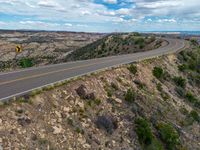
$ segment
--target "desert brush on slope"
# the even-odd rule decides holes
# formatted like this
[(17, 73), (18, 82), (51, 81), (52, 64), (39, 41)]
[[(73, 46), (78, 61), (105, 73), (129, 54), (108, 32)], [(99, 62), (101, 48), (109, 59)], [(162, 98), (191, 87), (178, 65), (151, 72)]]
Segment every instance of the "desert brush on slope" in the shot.
[(65, 58), (65, 61), (70, 60), (82, 60), (96, 58), (110, 56), (114, 55), (127, 54), (132, 53), (145, 51), (157, 48), (163, 45), (164, 41), (160, 39), (157, 39), (153, 36), (143, 36), (139, 34), (131, 33), (127, 34), (123, 33), (125, 34), (112, 34), (105, 37), (96, 41), (95, 42), (76, 50), (69, 55)]
[[(49, 88), (45, 91), (25, 97), (13, 102), (2, 104), (0, 108), (0, 144), (5, 149), (11, 149), (15, 148), (22, 149), (105, 149), (164, 150), (198, 150), (200, 146), (200, 122), (199, 117), (200, 109), (199, 104), (200, 100), (199, 75), (199, 61), (200, 47), (192, 47), (178, 54), (173, 54), (154, 59), (147, 60), (130, 65), (124, 65), (124, 66), (81, 77), (54, 89), (53, 87)], [(186, 66), (184, 70), (178, 68), (182, 65)]]

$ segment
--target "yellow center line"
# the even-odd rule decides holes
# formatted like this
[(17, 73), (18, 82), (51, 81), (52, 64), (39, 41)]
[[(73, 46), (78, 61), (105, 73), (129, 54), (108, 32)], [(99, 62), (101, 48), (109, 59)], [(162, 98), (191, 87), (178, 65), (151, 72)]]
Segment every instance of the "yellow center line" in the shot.
[(40, 74), (29, 76), (20, 78), (13, 80), (8, 81), (0, 83), (0, 86), (3, 85), (15, 82), (24, 80), (33, 78), (42, 77), (43, 76), (52, 74), (61, 72), (75, 69), (87, 67), (99, 64), (101, 64), (113, 61), (116, 59), (112, 60), (108, 60), (103, 62), (97, 63), (98, 62), (86, 65), (79, 66), (75, 67), (68, 68), (66, 69), (62, 69), (55, 71), (48, 72)]
[[(15, 82), (29, 79), (34, 78), (41, 77), (43, 76), (52, 74), (61, 72), (75, 69), (87, 67), (99, 64), (101, 64), (113, 61), (118, 59), (120, 58), (114, 58), (116, 59), (109, 60), (102, 62), (98, 63), (98, 62), (86, 65), (79, 66), (75, 67), (68, 68), (66, 69), (62, 69), (54, 71), (43, 73), (35, 75), (29, 76), (24, 77), (8, 81), (0, 83), (0, 86), (3, 85)], [(177, 40), (175, 45), (176, 46), (177, 44)], [(126, 59), (128, 59), (127, 57)]]

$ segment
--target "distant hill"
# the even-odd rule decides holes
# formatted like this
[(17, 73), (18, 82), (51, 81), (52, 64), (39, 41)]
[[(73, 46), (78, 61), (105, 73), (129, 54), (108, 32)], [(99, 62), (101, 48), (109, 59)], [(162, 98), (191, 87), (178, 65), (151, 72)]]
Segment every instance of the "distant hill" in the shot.
[(136, 33), (133, 33), (129, 34), (117, 34), (109, 35), (90, 44), (74, 51), (74, 52), (67, 56), (65, 61), (74, 60), (83, 60), (87, 59), (103, 57), (108, 56), (123, 54), (126, 54), (138, 52), (149, 50), (160, 47), (161, 46), (163, 41), (161, 40), (156, 39), (154, 36), (149, 37), (147, 36), (140, 36), (140, 34)]

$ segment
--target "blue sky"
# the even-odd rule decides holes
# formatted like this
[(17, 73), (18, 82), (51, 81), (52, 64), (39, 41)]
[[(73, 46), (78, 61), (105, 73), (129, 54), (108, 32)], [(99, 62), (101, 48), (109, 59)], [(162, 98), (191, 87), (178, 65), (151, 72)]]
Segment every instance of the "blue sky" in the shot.
[(198, 0), (124, 0), (0, 0), (0, 29), (22, 29), (45, 30), (57, 30), (74, 31), (97, 32), (111, 32), (118, 31), (122, 32), (141, 31), (169, 31), (200, 30), (200, 1)]

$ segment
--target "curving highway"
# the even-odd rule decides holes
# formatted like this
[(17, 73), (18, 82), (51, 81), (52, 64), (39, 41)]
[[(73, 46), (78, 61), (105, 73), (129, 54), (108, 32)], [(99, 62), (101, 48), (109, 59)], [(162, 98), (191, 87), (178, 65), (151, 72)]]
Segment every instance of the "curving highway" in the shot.
[(35, 89), (47, 86), (55, 83), (61, 81), (72, 78), (78, 76), (84, 75), (99, 70), (111, 67), (129, 63), (137, 61), (155, 57), (167, 54), (176, 52), (180, 50), (185, 47), (185, 41), (177, 39), (164, 39), (168, 41), (168, 45), (164, 47), (156, 49), (150, 51), (135, 53), (132, 54), (115, 56), (102, 58), (88, 60), (72, 62), (60, 64), (40, 67), (5, 73), (0, 73), (0, 101), (7, 100), (13, 97), (22, 95), (27, 93)]

